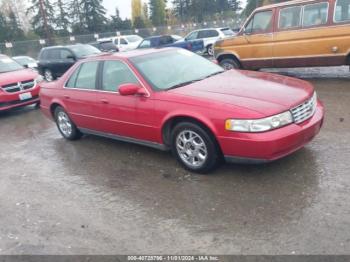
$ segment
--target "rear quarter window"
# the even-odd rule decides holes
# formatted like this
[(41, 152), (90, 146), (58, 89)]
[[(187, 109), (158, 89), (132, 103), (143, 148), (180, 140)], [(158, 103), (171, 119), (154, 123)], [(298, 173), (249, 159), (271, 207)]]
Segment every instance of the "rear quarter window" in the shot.
[(334, 18), (334, 22), (338, 23), (343, 22), (350, 22), (350, 0), (337, 0), (336, 2)]

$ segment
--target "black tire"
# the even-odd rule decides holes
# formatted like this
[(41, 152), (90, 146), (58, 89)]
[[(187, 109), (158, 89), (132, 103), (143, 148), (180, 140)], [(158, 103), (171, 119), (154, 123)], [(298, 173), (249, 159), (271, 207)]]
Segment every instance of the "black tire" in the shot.
[[(55, 120), (57, 127), (62, 136), (66, 139), (71, 141), (80, 139), (82, 137), (82, 133), (80, 132), (76, 126), (62, 107), (58, 106), (59, 107), (56, 107), (54, 112)], [(60, 114), (64, 114), (66, 116), (67, 120), (71, 126), (71, 131), (69, 132), (65, 132), (61, 126), (60, 127), (59, 118)]]
[[(216, 168), (221, 161), (220, 160), (221, 152), (213, 136), (204, 128), (200, 125), (195, 123), (189, 122), (181, 122), (175, 126), (171, 133), (171, 144), (172, 152), (182, 166), (189, 171), (201, 174), (206, 174)], [(180, 156), (179, 149), (177, 145), (181, 135), (187, 132), (192, 132), (199, 136), (201, 140), (205, 145), (206, 153), (206, 157), (202, 164), (198, 166), (194, 166), (189, 164)], [(198, 161), (200, 159), (197, 157)]]
[(55, 80), (56, 78), (50, 69), (44, 69), (43, 72), (43, 76), (46, 81), (50, 82)]
[(207, 54), (210, 56), (214, 56), (214, 52), (213, 45), (208, 45), (207, 48)]
[(240, 69), (241, 67), (240, 63), (235, 59), (233, 58), (227, 58), (220, 61), (220, 66), (224, 68), (226, 70), (236, 69)]
[(34, 108), (37, 109), (41, 108), (40, 107), (40, 102), (38, 102), (34, 104)]

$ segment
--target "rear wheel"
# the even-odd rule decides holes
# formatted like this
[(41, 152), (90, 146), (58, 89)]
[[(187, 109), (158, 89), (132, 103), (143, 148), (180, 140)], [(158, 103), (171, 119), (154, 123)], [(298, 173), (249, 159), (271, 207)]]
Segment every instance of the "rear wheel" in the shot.
[(199, 125), (189, 122), (183, 122), (176, 125), (172, 132), (172, 151), (178, 160), (187, 170), (198, 173), (207, 173), (212, 170), (218, 165), (220, 157), (220, 152), (218, 147), (212, 135)]
[(242, 67), (240, 66), (239, 62), (235, 59), (231, 58), (227, 58), (220, 61), (220, 66), (224, 68), (226, 70), (238, 69)]
[(46, 81), (50, 82), (54, 80), (54, 77), (51, 71), (52, 70), (46, 69), (44, 71), (44, 77)]
[(55, 116), (55, 120), (58, 128), (63, 137), (69, 140), (76, 140), (80, 138), (81, 138), (82, 134), (77, 128), (76, 126), (71, 120), (68, 115), (64, 110), (62, 107), (58, 106), (55, 110), (54, 114)]
[(207, 48), (207, 54), (210, 56), (214, 56), (214, 49), (213, 45), (209, 45)]

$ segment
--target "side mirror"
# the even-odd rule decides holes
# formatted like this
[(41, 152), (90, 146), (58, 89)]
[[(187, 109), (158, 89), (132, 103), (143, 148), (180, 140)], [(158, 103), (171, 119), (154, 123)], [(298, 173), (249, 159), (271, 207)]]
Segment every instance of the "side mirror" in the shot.
[(128, 84), (123, 84), (119, 86), (118, 91), (122, 96), (131, 96), (136, 95), (145, 96), (146, 94), (145, 90), (139, 85), (138, 84), (130, 83), (126, 83)]
[(65, 58), (68, 59), (70, 59), (74, 61), (76, 61), (76, 60), (75, 56), (71, 55), (69, 55)]

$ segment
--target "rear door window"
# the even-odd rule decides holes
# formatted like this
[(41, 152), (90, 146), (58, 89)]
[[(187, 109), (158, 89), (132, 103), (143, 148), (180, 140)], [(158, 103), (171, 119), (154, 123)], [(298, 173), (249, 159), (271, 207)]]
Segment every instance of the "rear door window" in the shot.
[(48, 60), (59, 60), (60, 58), (60, 50), (58, 49), (53, 49), (46, 51), (48, 52), (47, 57)]
[(60, 59), (67, 60), (65, 59), (70, 59), (68, 58), (73, 56), (72, 52), (69, 52), (71, 51), (65, 49), (61, 49), (60, 52)]
[(303, 27), (307, 27), (323, 25), (327, 23), (328, 13), (328, 2), (322, 2), (324, 3), (319, 3), (307, 5), (304, 6), (303, 25)]
[(350, 0), (337, 0), (336, 3), (334, 19), (334, 22), (338, 22), (336, 23), (343, 22), (350, 22)]
[(254, 34), (265, 33), (271, 31), (272, 25), (272, 11), (263, 11), (255, 14), (248, 23), (248, 24), (245, 29), (245, 32), (250, 34)]
[(300, 26), (301, 24), (301, 13), (302, 9), (301, 6), (296, 6), (292, 7), (284, 8), (280, 10), (279, 23), (279, 29), (283, 29), (296, 28)]

